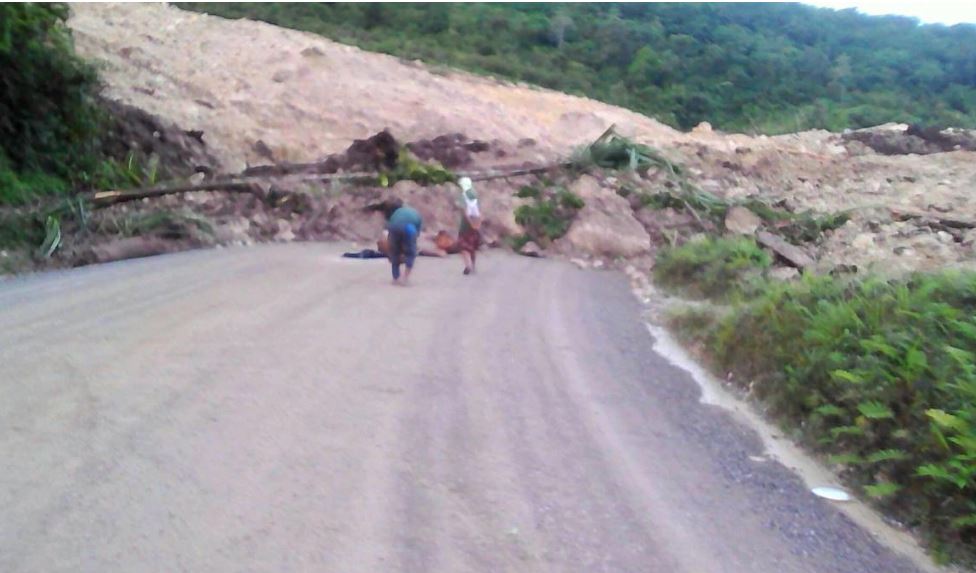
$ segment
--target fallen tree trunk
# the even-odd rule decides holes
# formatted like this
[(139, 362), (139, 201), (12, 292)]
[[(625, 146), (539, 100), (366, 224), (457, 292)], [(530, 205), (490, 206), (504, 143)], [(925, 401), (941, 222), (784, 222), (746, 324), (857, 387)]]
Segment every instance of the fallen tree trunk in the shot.
[(179, 186), (164, 186), (127, 190), (105, 191), (99, 191), (92, 193), (89, 197), (94, 206), (98, 207), (145, 198), (156, 197), (171, 194), (200, 191), (217, 191), (248, 192), (252, 190), (253, 183), (234, 180), (217, 181)]
[[(274, 181), (300, 182), (305, 181), (358, 181), (363, 182), (374, 181), (381, 174), (359, 172), (339, 174), (304, 174), (249, 176), (224, 179), (216, 179), (199, 183), (173, 186), (158, 186), (125, 190), (99, 191), (87, 196), (96, 208), (129, 201), (173, 194), (204, 191), (252, 192), (263, 184), (267, 185)], [(543, 173), (554, 169), (567, 167), (569, 163), (558, 163), (549, 165), (503, 171), (491, 171), (464, 173), (457, 173), (458, 176), (466, 176), (475, 181), (483, 181)]]
[(815, 261), (810, 257), (801, 249), (789, 243), (777, 236), (765, 231), (761, 231), (756, 234), (756, 238), (760, 245), (767, 247), (782, 259), (791, 265), (801, 270), (814, 265)]
[(144, 236), (135, 236), (121, 239), (114, 241), (93, 246), (83, 260), (85, 264), (101, 263), (159, 255), (174, 249), (174, 245), (158, 237)]

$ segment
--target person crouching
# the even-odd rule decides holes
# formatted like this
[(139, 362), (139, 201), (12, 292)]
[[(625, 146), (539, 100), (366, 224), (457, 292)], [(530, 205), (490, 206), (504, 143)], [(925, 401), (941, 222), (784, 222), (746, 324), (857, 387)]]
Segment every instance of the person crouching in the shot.
[[(387, 240), (388, 244), (388, 250), (387, 254), (392, 266), (393, 285), (406, 285), (412, 271), (417, 255), (417, 240), (422, 229), (422, 217), (416, 210), (406, 205), (403, 205), (391, 210), (388, 215), (386, 228), (388, 232)], [(404, 264), (406, 268), (401, 279), (400, 264)]]

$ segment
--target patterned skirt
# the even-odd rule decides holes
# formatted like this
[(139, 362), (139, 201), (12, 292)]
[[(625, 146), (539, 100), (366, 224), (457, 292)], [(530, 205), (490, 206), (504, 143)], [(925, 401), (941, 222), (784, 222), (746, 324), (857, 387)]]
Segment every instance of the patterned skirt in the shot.
[(479, 231), (470, 228), (461, 232), (458, 237), (457, 244), (459, 250), (467, 252), (473, 252), (477, 251), (481, 243), (481, 235)]

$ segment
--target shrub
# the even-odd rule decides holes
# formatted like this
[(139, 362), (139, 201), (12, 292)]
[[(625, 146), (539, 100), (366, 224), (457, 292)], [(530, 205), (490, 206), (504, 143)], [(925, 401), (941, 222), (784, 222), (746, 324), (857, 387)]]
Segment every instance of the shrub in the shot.
[[(93, 99), (98, 89), (94, 69), (74, 55), (70, 33), (65, 23), (69, 8), (64, 4), (28, 4), (0, 4), (0, 67), (3, 71), (3, 79), (0, 83), (0, 170), (24, 174), (44, 172), (65, 181), (74, 180), (75, 174), (90, 169), (94, 162), (100, 118)], [(22, 201), (35, 192), (34, 185), (10, 186), (9, 176), (0, 190), (0, 198), (3, 202)], [(41, 185), (37, 194), (63, 189), (67, 186)], [(26, 179), (32, 182), (38, 177), (27, 174)]]
[(583, 199), (562, 187), (542, 189), (526, 186), (516, 193), (516, 197), (533, 199), (531, 203), (518, 207), (515, 211), (515, 220), (525, 231), (522, 240), (522, 245), (531, 240), (544, 247), (552, 241), (565, 235), (579, 210), (585, 206)]
[(846, 476), (879, 504), (909, 524), (928, 532), (936, 549), (957, 556), (967, 552), (972, 559), (976, 532), (976, 274), (944, 273), (896, 280), (807, 277), (797, 283), (767, 284), (760, 297), (739, 306), (704, 333), (718, 366), (753, 382), (753, 389), (780, 421), (798, 428), (801, 438), (842, 465)]
[(662, 250), (654, 267), (655, 279), (663, 286), (671, 290), (682, 290), (683, 294), (695, 298), (733, 299), (753, 289), (753, 284), (771, 264), (771, 257), (750, 238), (707, 238), (689, 242), (681, 246)]

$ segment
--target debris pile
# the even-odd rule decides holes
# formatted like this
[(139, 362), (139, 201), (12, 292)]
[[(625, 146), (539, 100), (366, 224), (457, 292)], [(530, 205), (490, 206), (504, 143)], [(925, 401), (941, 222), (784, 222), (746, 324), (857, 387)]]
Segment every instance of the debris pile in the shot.
[(932, 126), (926, 127), (918, 125), (899, 125), (895, 124), (847, 132), (842, 136), (845, 141), (854, 141), (862, 143), (876, 152), (885, 155), (905, 155), (910, 154), (925, 155), (959, 150), (976, 151), (976, 135), (972, 130), (954, 129), (941, 129)]

